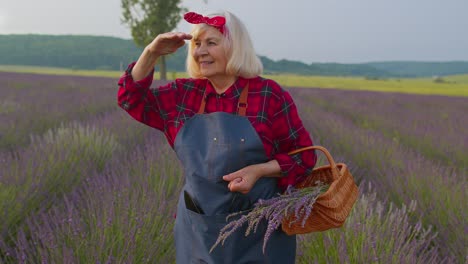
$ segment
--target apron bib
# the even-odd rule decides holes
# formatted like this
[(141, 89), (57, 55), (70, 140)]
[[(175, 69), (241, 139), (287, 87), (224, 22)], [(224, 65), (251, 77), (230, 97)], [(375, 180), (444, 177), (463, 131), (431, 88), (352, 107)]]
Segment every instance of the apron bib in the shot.
[(228, 264), (253, 263), (294, 263), (296, 246), (295, 236), (288, 236), (281, 229), (274, 232), (268, 240), (265, 255), (262, 251), (263, 243), (263, 237), (266, 231), (266, 221), (260, 224), (256, 232), (245, 236), (246, 224), (228, 237), (223, 246), (219, 245), (209, 254), (210, 249), (214, 244), (222, 227), (226, 226), (226, 216), (232, 213), (250, 209), (258, 199), (266, 199), (276, 196), (280, 191), (277, 185), (277, 179), (272, 177), (264, 177), (258, 180), (248, 195), (229, 191), (227, 182), (222, 179), (223, 176), (250, 165), (267, 162), (263, 144), (257, 133), (245, 115), (246, 102), (248, 87), (244, 87), (239, 104), (239, 116), (223, 112), (204, 114), (205, 96), (202, 102), (199, 113), (194, 116), (186, 122), (177, 135), (174, 146), (175, 152), (184, 166), (185, 184), (179, 198), (175, 228), (176, 256), (177, 263), (183, 264), (190, 263), (224, 263)]

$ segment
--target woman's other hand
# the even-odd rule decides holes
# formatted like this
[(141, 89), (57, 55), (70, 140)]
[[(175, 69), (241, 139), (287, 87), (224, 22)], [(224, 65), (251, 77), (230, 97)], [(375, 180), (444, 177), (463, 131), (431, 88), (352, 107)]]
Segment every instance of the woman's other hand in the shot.
[(224, 180), (229, 182), (228, 187), (231, 192), (238, 192), (246, 194), (252, 189), (257, 180), (261, 177), (259, 165), (251, 165), (237, 171), (224, 176), (223, 175), (223, 180)]
[(264, 163), (252, 165), (243, 168), (227, 175), (223, 176), (223, 180), (227, 181), (229, 182), (228, 187), (231, 192), (239, 192), (243, 194), (247, 194), (253, 187), (258, 179), (262, 177), (280, 177), (281, 168), (276, 160), (271, 160), (271, 161)]

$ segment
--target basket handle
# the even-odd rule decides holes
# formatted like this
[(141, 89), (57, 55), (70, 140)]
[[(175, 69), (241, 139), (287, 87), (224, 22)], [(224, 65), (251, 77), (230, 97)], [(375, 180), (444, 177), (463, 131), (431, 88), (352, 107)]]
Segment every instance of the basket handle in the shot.
[(303, 151), (308, 150), (314, 149), (319, 150), (324, 153), (330, 165), (332, 173), (332, 175), (334, 179), (335, 180), (339, 178), (339, 172), (336, 164), (333, 158), (329, 152), (325, 147), (319, 146), (307, 146), (309, 147), (305, 147), (294, 150), (288, 153), (288, 155), (293, 155)]

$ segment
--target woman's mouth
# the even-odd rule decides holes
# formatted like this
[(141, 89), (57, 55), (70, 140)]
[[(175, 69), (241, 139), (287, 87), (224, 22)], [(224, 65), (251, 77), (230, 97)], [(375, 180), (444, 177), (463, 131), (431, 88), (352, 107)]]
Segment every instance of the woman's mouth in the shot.
[(200, 64), (200, 66), (205, 66), (209, 65), (213, 63), (213, 61), (202, 61), (198, 64)]

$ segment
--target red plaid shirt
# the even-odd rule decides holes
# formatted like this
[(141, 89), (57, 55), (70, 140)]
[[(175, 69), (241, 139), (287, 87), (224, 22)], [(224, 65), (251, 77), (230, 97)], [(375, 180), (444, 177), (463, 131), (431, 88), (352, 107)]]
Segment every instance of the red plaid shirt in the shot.
[(302, 122), (298, 115), (296, 107), (289, 93), (283, 89), (274, 81), (258, 77), (247, 79), (239, 77), (235, 83), (222, 94), (218, 94), (207, 79), (178, 79), (166, 85), (156, 88), (150, 88), (153, 78), (153, 72), (142, 80), (134, 82), (130, 73), (135, 63), (131, 63), (119, 81), (118, 104), (134, 118), (147, 125), (162, 131), (165, 135), (170, 145), (174, 147), (174, 141), (178, 132), (185, 122), (198, 112), (204, 91), (206, 87), (206, 102), (205, 113), (218, 112), (237, 113), (238, 100), (243, 87), (249, 82), (248, 105), (246, 116), (258, 134), (263, 143), (267, 157), (278, 160), (283, 177), (279, 178), (279, 185), (283, 188), (290, 184), (294, 184), (303, 176), (311, 172), (316, 162), (315, 151), (306, 151), (290, 156), (286, 153), (299, 148), (312, 145), (312, 141), (309, 134), (303, 126)]

